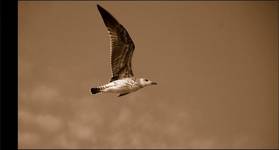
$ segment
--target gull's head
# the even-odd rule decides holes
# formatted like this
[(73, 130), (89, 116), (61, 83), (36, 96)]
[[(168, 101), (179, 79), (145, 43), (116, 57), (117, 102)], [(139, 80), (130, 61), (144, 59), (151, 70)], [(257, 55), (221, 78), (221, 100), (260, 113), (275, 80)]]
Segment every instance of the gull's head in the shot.
[(157, 83), (150, 80), (144, 78), (140, 78), (139, 80), (139, 84), (144, 87), (147, 86), (153, 85), (157, 85)]

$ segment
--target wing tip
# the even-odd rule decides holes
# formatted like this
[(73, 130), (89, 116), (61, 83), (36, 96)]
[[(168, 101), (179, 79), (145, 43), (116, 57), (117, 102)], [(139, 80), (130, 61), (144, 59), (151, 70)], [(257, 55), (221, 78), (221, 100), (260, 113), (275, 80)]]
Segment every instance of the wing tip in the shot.
[(104, 22), (107, 27), (111, 27), (115, 26), (119, 24), (117, 20), (112, 16), (113, 15), (108, 12), (108, 11), (98, 4), (97, 5), (98, 11), (99, 11), (102, 17)]
[(97, 7), (99, 11), (102, 15), (108, 13), (103, 7), (98, 4), (97, 3)]
[(98, 4), (97, 3), (97, 7), (100, 12), (100, 9), (104, 9)]

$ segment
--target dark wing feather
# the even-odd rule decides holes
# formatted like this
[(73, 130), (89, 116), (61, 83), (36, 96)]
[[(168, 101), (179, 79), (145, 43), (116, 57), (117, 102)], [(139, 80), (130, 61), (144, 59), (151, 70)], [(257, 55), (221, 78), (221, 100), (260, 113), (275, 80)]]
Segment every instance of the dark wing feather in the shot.
[(113, 76), (110, 81), (113, 81), (119, 79), (133, 76), (132, 68), (132, 64), (131, 64), (133, 52), (135, 48), (134, 44), (131, 38), (125, 28), (107, 11), (103, 8), (101, 6), (97, 5), (99, 11), (108, 30), (110, 36), (111, 42), (111, 64)]

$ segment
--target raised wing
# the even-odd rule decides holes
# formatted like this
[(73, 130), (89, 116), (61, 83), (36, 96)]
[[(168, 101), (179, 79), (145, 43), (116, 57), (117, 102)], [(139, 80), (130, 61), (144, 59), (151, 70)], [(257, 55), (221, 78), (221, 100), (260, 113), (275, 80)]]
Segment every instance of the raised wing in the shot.
[(97, 5), (99, 11), (108, 30), (110, 36), (111, 42), (110, 40), (111, 58), (111, 64), (113, 76), (110, 81), (118, 80), (119, 79), (123, 78), (132, 77), (133, 75), (132, 68), (132, 64), (131, 64), (133, 52), (135, 48), (134, 44), (131, 38), (125, 28), (107, 11), (99, 5)]

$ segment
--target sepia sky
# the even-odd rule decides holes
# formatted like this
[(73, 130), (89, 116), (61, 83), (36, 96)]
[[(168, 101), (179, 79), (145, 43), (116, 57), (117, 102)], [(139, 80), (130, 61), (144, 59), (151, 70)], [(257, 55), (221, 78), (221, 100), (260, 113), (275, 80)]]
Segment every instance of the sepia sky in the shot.
[[(213, 2), (158, 2), (136, 1), (132, 2), (56, 1), (19, 1), (18, 5), (19, 99), (19, 148), (278, 148), (278, 17), (278, 2), (238, 2), (225, 1)], [(159, 85), (144, 88), (134, 93), (121, 97), (114, 94), (107, 94), (91, 95), (90, 91), (91, 87), (107, 83), (111, 78), (109, 43), (109, 35), (101, 17), (96, 7), (97, 3), (109, 11), (128, 31), (136, 46), (133, 59), (133, 71), (136, 77), (142, 77), (155, 81)]]

